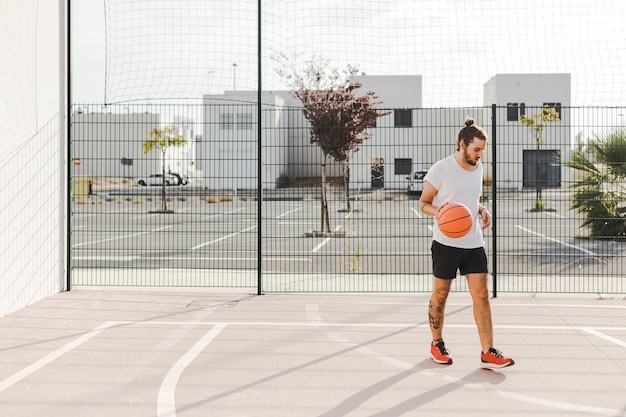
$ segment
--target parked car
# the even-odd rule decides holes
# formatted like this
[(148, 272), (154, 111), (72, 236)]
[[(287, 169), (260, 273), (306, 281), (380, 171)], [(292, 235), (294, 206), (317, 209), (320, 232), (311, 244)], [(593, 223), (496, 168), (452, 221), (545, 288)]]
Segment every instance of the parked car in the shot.
[(177, 185), (187, 185), (189, 182), (189, 177), (183, 174), (176, 173), (172, 172), (169, 174), (177, 178)]
[[(136, 179), (136, 184), (143, 186), (162, 185), (163, 181), (163, 174), (152, 174), (147, 177), (141, 177)], [(177, 185), (178, 181), (177, 177), (169, 174), (165, 174), (165, 185), (169, 186), (170, 185)]]
[(428, 172), (423, 170), (418, 170), (420, 171), (415, 171), (410, 174), (412, 175), (405, 177), (408, 181), (407, 192), (408, 194), (412, 194), (421, 195), (423, 190), (424, 178)]

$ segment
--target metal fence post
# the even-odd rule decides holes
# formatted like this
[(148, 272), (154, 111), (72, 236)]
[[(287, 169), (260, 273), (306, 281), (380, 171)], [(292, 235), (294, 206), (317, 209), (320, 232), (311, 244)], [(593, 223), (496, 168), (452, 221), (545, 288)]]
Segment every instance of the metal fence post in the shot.
[(497, 109), (496, 104), (492, 104), (492, 171), (492, 238), (492, 269), (493, 287), (492, 291), (494, 299), (497, 296), (497, 185), (496, 187), (497, 179), (497, 133)]
[(262, 173), (263, 169), (262, 160), (262, 119), (263, 115), (262, 108), (262, 81), (261, 72), (262, 64), (261, 60), (262, 56), (261, 17), (261, 0), (258, 0), (258, 13), (257, 17), (258, 21), (257, 46), (258, 50), (257, 71), (258, 86), (257, 91), (257, 116), (258, 122), (257, 126), (258, 144), (257, 167), (257, 226), (257, 291), (257, 295), (262, 295), (263, 291), (262, 256), (262, 205), (263, 199), (262, 186)]

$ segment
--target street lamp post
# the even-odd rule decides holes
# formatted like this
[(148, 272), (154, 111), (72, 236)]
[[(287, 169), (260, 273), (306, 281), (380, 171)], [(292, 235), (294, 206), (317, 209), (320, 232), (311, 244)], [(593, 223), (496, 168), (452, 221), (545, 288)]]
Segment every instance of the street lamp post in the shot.
[(236, 69), (238, 65), (235, 63), (233, 63), (233, 90), (236, 91)]

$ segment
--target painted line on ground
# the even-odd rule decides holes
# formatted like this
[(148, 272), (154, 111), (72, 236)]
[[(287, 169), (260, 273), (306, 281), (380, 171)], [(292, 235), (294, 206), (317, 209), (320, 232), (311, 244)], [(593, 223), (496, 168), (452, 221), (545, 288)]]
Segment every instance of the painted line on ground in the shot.
[(205, 220), (221, 216), (238, 212), (244, 210), (244, 208), (241, 208), (237, 209), (221, 213), (218, 213), (207, 216), (202, 219)]
[(211, 241), (209, 241), (193, 247), (190, 249), (193, 251), (218, 242), (231, 238), (240, 234), (245, 233), (251, 230), (256, 228), (257, 226), (255, 225), (237, 232), (232, 233), (230, 234)]
[[(213, 326), (219, 324), (226, 324), (231, 327), (236, 326), (255, 327), (253, 326), (266, 327), (270, 327), (274, 326), (281, 327), (308, 327), (315, 326), (316, 323), (295, 321), (291, 322), (234, 321), (142, 321), (140, 322), (125, 322), (125, 324), (185, 326), (183, 325), (200, 326)], [(563, 330), (586, 331), (592, 330), (615, 331), (626, 331), (626, 326), (622, 327), (618, 326), (600, 326), (591, 328), (587, 326), (543, 325), (494, 325), (494, 328), (500, 329), (529, 330)], [(325, 324), (330, 327), (379, 328), (428, 328), (429, 324), (399, 323), (376, 323), (368, 322), (364, 323), (356, 322), (326, 322)], [(462, 329), (471, 328), (475, 328), (476, 324), (450, 324), (446, 323), (446, 328), (457, 328)], [(620, 340), (618, 344), (622, 343)]]
[(620, 346), (626, 348), (626, 342), (625, 342), (621, 340), (597, 331), (597, 328), (591, 328), (585, 327), (579, 329), (582, 330), (588, 333), (605, 340)]
[(277, 219), (281, 218), (290, 214), (298, 211), (301, 210), (301, 207), (298, 207), (298, 208), (288, 211), (277, 216), (276, 219)]
[(609, 416), (626, 416), (624, 410), (578, 404), (541, 398), (498, 389), (493, 389), (489, 386), (472, 382), (465, 378), (458, 378), (440, 371), (425, 368), (384, 354), (354, 342), (328, 329), (333, 325), (322, 320), (319, 314), (319, 304), (306, 304), (305, 309), (306, 316), (311, 323), (326, 331), (327, 337), (335, 342), (353, 349), (363, 355), (406, 371), (437, 378), (442, 379), (447, 383), (451, 383), (461, 387), (496, 395), (534, 405), (564, 410)]
[(423, 217), (419, 211), (420, 210), (414, 209), (416, 208), (411, 207), (411, 210), (415, 213), (418, 218), (423, 218)]
[[(331, 237), (327, 237), (312, 250), (312, 252), (317, 252), (331, 240)], [(342, 225), (338, 225), (335, 229), (335, 231), (337, 231), (342, 228)]]
[(147, 234), (158, 232), (172, 227), (172, 225), (167, 225), (169, 226), (165, 226), (155, 229), (149, 231), (136, 233), (128, 235), (121, 236), (105, 239), (94, 241), (79, 243), (73, 245), (72, 248), (76, 248), (82, 246), (93, 244), (101, 243), (119, 240), (130, 238)]
[(165, 377), (159, 389), (157, 400), (157, 417), (176, 417), (176, 412), (175, 393), (179, 378), (191, 363), (220, 333), (226, 326), (225, 322), (214, 326), (183, 355), (169, 371)]
[(544, 213), (550, 216), (561, 218), (565, 219), (569, 217), (561, 215), (554, 213), (550, 212), (546, 212)]
[(592, 256), (600, 256), (600, 255), (586, 249), (560, 241), (560, 240), (552, 238), (540, 233), (531, 230), (519, 225), (514, 226), (528, 233), (541, 237), (545, 239), (559, 244), (568, 247), (572, 248)]
[(0, 393), (20, 381), (67, 353), (106, 330), (119, 323), (119, 322), (110, 321), (104, 323), (63, 346), (55, 350), (9, 377), (0, 382)]

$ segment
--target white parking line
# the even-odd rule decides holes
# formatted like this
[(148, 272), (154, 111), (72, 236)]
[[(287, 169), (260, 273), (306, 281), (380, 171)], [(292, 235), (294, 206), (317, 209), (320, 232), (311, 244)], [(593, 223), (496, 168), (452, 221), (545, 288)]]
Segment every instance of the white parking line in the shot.
[(281, 214), (276, 217), (276, 219), (283, 217), (290, 214), (298, 211), (301, 210), (301, 207), (298, 207), (298, 208), (291, 210), (287, 212)]
[[(331, 240), (331, 238), (329, 237), (327, 237), (312, 250), (312, 252), (317, 252)], [(335, 229), (335, 231), (337, 231), (342, 228), (342, 225), (338, 225)]]
[(573, 245), (563, 242), (557, 239), (552, 238), (540, 233), (531, 230), (519, 225), (514, 226), (526, 232), (543, 238), (549, 241), (551, 241), (567, 247), (569, 247), (577, 250), (592, 256), (600, 256), (600, 255), (586, 249)]
[(196, 250), (201, 248), (221, 241), (233, 237), (242, 233), (244, 233), (257, 227), (256, 225), (245, 229), (238, 232), (235, 232), (230, 234), (211, 241), (206, 242), (196, 246), (192, 247), (191, 250)]
[(411, 210), (415, 213), (418, 218), (423, 218), (423, 217), (419, 211), (419, 210), (414, 209), (416, 208), (411, 207)]
[(147, 234), (161, 231), (173, 227), (170, 225), (148, 231), (121, 236), (105, 239), (94, 241), (80, 243), (72, 245), (73, 248), (93, 244), (101, 243), (129, 238), (130, 238)]
[(564, 218), (567, 218), (567, 216), (560, 215), (555, 213), (547, 212), (544, 213), (550, 216), (566, 219)]

